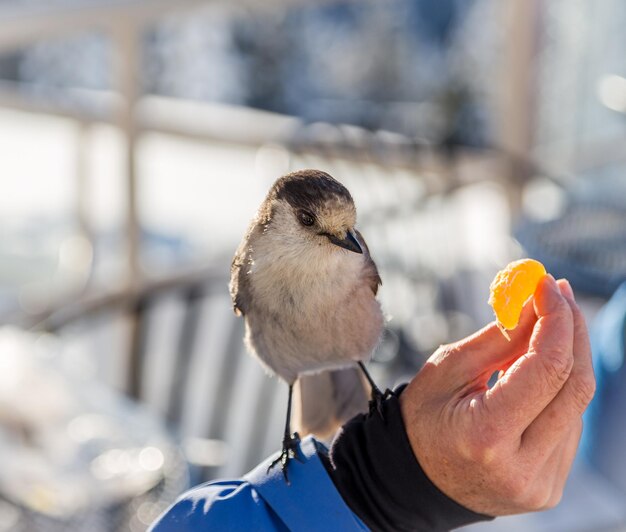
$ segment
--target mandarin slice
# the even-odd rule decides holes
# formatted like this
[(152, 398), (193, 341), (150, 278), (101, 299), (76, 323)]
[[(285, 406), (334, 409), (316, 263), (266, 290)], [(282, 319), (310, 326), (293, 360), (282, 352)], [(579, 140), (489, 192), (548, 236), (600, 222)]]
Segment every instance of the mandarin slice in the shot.
[(538, 261), (531, 259), (523, 259), (510, 263), (502, 270), (497, 273), (490, 286), (490, 296), (488, 302), (493, 308), (498, 326), (506, 338), (510, 340), (507, 330), (515, 329), (518, 325), (523, 305), (534, 293), (541, 278), (547, 273), (544, 266)]

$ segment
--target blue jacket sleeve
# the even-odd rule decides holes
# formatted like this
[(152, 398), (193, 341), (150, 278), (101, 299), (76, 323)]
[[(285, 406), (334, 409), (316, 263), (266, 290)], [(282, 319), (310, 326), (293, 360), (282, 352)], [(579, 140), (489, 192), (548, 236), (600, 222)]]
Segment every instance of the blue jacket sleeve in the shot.
[(235, 532), (248, 532), (252, 530), (269, 530), (284, 531), (288, 530), (278, 517), (259, 495), (250, 483), (241, 480), (208, 483), (190, 490), (177, 500), (152, 526), (149, 532), (190, 532), (210, 530), (227, 530)]
[(279, 466), (267, 471), (274, 457), (270, 457), (241, 479), (237, 480), (211, 482), (192, 489), (186, 493), (166, 511), (152, 526), (149, 532), (191, 532), (213, 530), (244, 531), (262, 531), (271, 530), (280, 531), (297, 530), (301, 532), (363, 531), (368, 529), (345, 503), (335, 487), (317, 453), (326, 452), (325, 448), (311, 437), (306, 437), (299, 447), (299, 460), (294, 459), (289, 464), (290, 485), (285, 482)]

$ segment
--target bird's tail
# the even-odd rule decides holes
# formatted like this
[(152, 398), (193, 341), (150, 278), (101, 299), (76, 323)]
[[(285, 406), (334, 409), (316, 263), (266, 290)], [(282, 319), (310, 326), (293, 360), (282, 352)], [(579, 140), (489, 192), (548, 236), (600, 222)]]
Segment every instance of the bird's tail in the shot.
[(335, 370), (329, 370), (316, 374), (304, 375), (299, 378), (294, 389), (294, 411), (293, 426), (300, 436), (312, 433), (322, 440), (330, 439), (341, 425), (356, 415), (367, 411), (370, 391), (370, 387), (357, 366)]

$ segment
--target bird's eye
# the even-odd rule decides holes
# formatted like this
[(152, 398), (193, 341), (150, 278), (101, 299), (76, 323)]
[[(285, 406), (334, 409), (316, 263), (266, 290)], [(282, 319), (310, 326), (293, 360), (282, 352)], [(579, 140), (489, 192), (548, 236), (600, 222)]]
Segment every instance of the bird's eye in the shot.
[(313, 215), (311, 213), (304, 211), (300, 211), (298, 214), (298, 218), (301, 224), (305, 226), (311, 226), (315, 223), (315, 219)]

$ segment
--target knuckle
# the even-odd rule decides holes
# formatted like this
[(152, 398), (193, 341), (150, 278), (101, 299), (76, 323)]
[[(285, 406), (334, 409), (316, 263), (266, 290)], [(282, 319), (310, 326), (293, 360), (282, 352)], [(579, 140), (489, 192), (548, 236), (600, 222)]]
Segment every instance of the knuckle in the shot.
[(491, 426), (486, 426), (479, 432), (477, 432), (470, 436), (467, 447), (469, 457), (472, 461), (480, 464), (486, 466), (492, 463), (497, 459), (498, 455), (499, 444), (501, 440), (501, 436), (498, 430)]
[(454, 342), (449, 344), (444, 344), (440, 345), (438, 349), (435, 351), (434, 355), (440, 362), (447, 359), (458, 351), (458, 347)]
[(561, 350), (554, 350), (551, 352), (540, 353), (539, 357), (542, 363), (542, 369), (545, 381), (551, 390), (556, 392), (562, 388), (569, 376), (574, 359), (565, 352)]
[(455, 343), (451, 343), (449, 344), (442, 344), (436, 349), (429, 359), (429, 362), (432, 362), (435, 367), (444, 366), (444, 365), (449, 368), (454, 367), (458, 365), (458, 360), (459, 346)]
[(550, 507), (551, 502), (551, 492), (544, 489), (530, 489), (526, 497), (525, 504), (526, 509), (530, 511), (537, 511), (547, 509)]
[(563, 490), (559, 490), (557, 493), (553, 493), (548, 500), (542, 507), (538, 508), (538, 510), (548, 510), (553, 508), (557, 506), (560, 502), (562, 498), (563, 494)]
[(509, 499), (517, 505), (526, 508), (528, 505), (528, 482), (526, 478), (520, 475), (516, 475), (509, 478), (504, 484), (503, 489), (504, 493), (508, 495)]
[(497, 455), (496, 449), (490, 446), (480, 445), (475, 445), (470, 448), (469, 453), (469, 457), (473, 463), (478, 464), (482, 466), (488, 466), (493, 463)]
[(546, 508), (550, 500), (550, 494), (543, 486), (539, 486), (537, 482), (533, 482), (529, 477), (518, 475), (517, 477), (509, 480), (505, 487), (506, 493), (509, 495), (510, 499), (516, 506), (525, 511), (536, 511)]
[(580, 377), (572, 381), (572, 394), (575, 406), (576, 406), (578, 411), (583, 412), (594, 397), (596, 388), (596, 384), (595, 379), (591, 376), (587, 376), (585, 377)]

